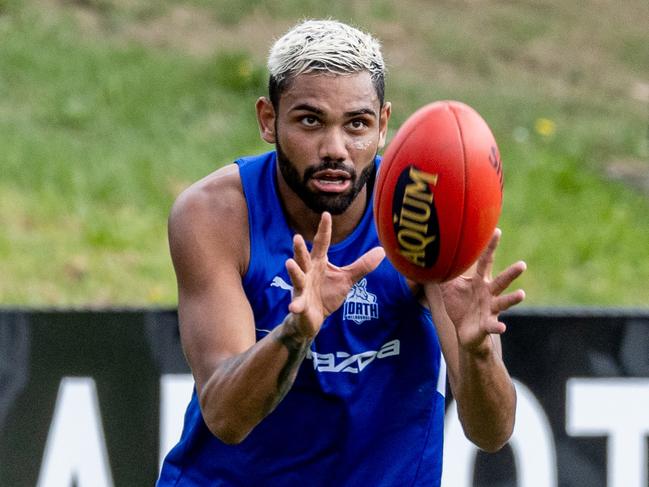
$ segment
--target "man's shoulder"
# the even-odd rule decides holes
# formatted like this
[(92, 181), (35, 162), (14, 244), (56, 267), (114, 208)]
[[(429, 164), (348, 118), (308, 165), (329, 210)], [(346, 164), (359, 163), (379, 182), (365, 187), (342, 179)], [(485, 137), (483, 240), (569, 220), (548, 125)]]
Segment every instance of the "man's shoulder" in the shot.
[(227, 235), (247, 235), (247, 208), (237, 164), (230, 164), (214, 172), (190, 186), (179, 195), (172, 207), (169, 217), (169, 231), (170, 237), (178, 235), (183, 241), (191, 235), (199, 237), (216, 238), (227, 240)]
[(205, 217), (212, 219), (226, 211), (230, 212), (245, 211), (245, 200), (237, 164), (230, 164), (217, 170), (188, 187), (177, 198), (171, 210), (170, 219), (187, 216), (195, 220)]
[(168, 227), (169, 239), (172, 256), (177, 256), (176, 260), (181, 261), (183, 255), (196, 254), (206, 259), (216, 256), (220, 259), (234, 262), (241, 269), (245, 269), (247, 265), (248, 245), (248, 224), (247, 209), (237, 165), (229, 164), (193, 184), (179, 195), (170, 211)]

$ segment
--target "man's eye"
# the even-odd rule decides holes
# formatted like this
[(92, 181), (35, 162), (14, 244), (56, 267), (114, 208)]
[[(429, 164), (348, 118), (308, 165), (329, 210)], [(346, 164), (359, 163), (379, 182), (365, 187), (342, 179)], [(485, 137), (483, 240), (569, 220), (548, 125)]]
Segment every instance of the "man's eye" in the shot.
[(359, 130), (364, 128), (368, 125), (362, 120), (353, 120), (349, 124), (352, 129)]
[(306, 126), (311, 127), (315, 126), (318, 124), (318, 120), (316, 117), (310, 116), (306, 116), (301, 119), (301, 123)]

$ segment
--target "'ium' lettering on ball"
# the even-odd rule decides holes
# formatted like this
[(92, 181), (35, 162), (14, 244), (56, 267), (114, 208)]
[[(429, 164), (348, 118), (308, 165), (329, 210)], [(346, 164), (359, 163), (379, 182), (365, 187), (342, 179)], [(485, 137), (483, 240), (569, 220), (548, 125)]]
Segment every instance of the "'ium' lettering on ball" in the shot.
[(501, 192), (502, 194), (504, 184), (503, 177), (502, 161), (496, 146), (492, 146), (490, 150), (489, 157), (489, 161), (491, 165), (496, 172), (499, 179)]
[(410, 166), (399, 179), (397, 192), (404, 191), (398, 208), (398, 217), (395, 213), (395, 228), (399, 245), (399, 253), (415, 265), (422, 267), (429, 267), (433, 263), (437, 256), (427, 252), (427, 247), (437, 239), (437, 218), (433, 203), (434, 196), (429, 187), (437, 184), (438, 175), (425, 172)]

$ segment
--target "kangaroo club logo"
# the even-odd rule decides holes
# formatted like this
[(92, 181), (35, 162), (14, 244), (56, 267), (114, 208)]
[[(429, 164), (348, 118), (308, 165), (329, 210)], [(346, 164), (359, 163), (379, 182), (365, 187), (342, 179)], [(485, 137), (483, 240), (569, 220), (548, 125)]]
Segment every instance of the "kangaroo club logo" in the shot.
[(344, 306), (344, 319), (353, 321), (357, 324), (361, 324), (365, 321), (378, 318), (378, 305), (376, 295), (371, 293), (367, 289), (367, 281), (365, 278), (353, 285), (347, 296)]
[[(376, 295), (367, 290), (367, 281), (365, 278), (354, 284), (347, 296), (343, 307), (344, 315), (344, 319), (360, 324), (368, 320), (377, 319), (379, 315), (377, 299)], [(293, 287), (280, 276), (275, 276), (269, 286), (274, 287), (287, 291), (293, 292)]]

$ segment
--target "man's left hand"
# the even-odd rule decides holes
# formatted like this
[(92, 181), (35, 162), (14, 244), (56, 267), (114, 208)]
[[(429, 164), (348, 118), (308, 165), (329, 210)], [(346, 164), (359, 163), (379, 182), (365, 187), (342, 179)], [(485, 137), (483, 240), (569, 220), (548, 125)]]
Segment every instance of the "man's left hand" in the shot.
[[(490, 334), (502, 334), (506, 329), (505, 324), (499, 320), (499, 313), (519, 304), (525, 297), (524, 291), (520, 289), (510, 293), (502, 294), (526, 269), (525, 261), (517, 261), (492, 279), (492, 272), (495, 252), (501, 237), (501, 229), (496, 229), (488, 245), (474, 266), (473, 272), (467, 273), (447, 282), (435, 284), (426, 284), (428, 296), (436, 295), (442, 298), (448, 316), (455, 326), (460, 347), (466, 350), (478, 353), (488, 350), (491, 344)], [(429, 289), (438, 286), (438, 290)]]

